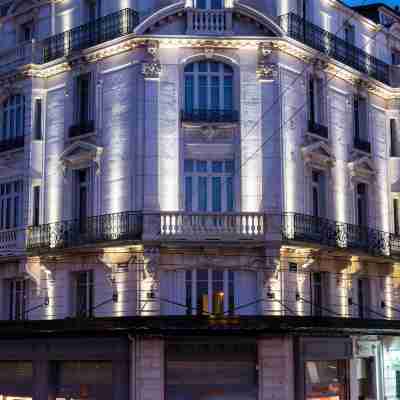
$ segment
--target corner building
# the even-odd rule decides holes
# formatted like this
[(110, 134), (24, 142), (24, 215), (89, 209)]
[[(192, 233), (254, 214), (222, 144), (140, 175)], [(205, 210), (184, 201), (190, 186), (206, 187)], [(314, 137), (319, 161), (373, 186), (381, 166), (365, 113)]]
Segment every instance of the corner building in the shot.
[(121, 400), (396, 400), (400, 393), (400, 12), (380, 4), (351, 8), (336, 0), (45, 0), (1, 1), (0, 13), (0, 400), (108, 399)]

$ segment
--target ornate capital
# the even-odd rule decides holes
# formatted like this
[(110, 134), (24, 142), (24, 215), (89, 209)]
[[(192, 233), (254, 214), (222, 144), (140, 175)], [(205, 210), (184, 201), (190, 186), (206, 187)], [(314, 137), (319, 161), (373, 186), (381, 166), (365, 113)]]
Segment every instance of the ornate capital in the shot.
[(146, 248), (145, 247), (143, 256), (144, 264), (144, 270), (146, 278), (150, 278), (154, 281), (158, 281), (159, 277), (159, 268), (160, 256), (160, 252), (159, 248)]
[(256, 71), (258, 79), (263, 82), (272, 82), (276, 80), (278, 76), (278, 68), (276, 64), (259, 64)]

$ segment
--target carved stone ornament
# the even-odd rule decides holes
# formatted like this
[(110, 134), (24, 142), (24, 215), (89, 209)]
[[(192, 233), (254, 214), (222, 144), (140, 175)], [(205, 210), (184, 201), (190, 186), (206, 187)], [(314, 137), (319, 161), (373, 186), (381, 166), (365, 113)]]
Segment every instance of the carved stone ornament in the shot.
[(312, 143), (302, 147), (301, 149), (303, 158), (306, 165), (319, 166), (325, 168), (330, 168), (334, 166), (336, 162), (336, 158), (334, 156), (330, 147), (326, 142), (322, 141), (319, 141)]
[(259, 64), (256, 71), (258, 79), (263, 82), (272, 82), (276, 80), (278, 76), (278, 68), (276, 64)]
[(158, 277), (160, 257), (160, 250), (157, 248), (145, 248), (143, 256), (144, 264), (145, 279), (146, 278), (150, 278), (154, 281), (158, 281)]
[(373, 162), (369, 156), (364, 156), (354, 160), (348, 163), (349, 171), (352, 182), (357, 182), (361, 180), (369, 182), (373, 181), (375, 179), (376, 173), (375, 167)]
[(159, 79), (161, 74), (162, 70), (161, 64), (158, 62), (152, 62), (150, 63), (143, 63), (142, 66), (142, 74), (144, 75), (145, 79)]
[(204, 54), (207, 59), (212, 59), (214, 57), (215, 53), (215, 49), (209, 47), (204, 49)]

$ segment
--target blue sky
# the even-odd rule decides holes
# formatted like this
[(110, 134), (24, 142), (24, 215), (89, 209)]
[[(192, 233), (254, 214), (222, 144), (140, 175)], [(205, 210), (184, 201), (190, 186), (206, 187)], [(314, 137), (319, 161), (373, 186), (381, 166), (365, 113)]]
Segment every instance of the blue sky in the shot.
[(400, 5), (400, 0), (365, 0), (367, 1), (359, 0), (342, 0), (346, 3), (350, 5), (373, 4), (371, 3), (384, 3), (388, 5), (393, 7), (396, 5)]

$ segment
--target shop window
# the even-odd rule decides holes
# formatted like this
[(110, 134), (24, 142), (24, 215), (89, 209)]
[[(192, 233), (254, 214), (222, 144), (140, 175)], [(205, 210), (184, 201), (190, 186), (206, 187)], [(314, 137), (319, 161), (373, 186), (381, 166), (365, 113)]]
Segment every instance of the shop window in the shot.
[(257, 400), (258, 396), (257, 345), (253, 342), (245, 340), (238, 342), (228, 340), (220, 341), (213, 340), (192, 342), (187, 341), (181, 342), (167, 342), (166, 347), (166, 399), (171, 400), (193, 400), (202, 399), (206, 400), (223, 399)]
[(68, 399), (87, 399), (106, 400), (113, 398), (112, 389), (112, 362), (108, 361), (68, 361), (66, 362), (57, 362), (51, 364), (52, 374), (55, 385), (56, 397)]
[(208, 161), (206, 160), (195, 160), (187, 159), (184, 163), (185, 187), (185, 211), (213, 212), (213, 213), (234, 211), (235, 204), (234, 195), (234, 164), (233, 160)]
[(32, 362), (26, 361), (0, 361), (0, 400), (32, 400), (33, 396), (33, 366)]
[(306, 400), (324, 399), (325, 400), (348, 400), (348, 393), (349, 389), (348, 384), (348, 362), (344, 360), (338, 361), (309, 361), (305, 363), (306, 375)]

